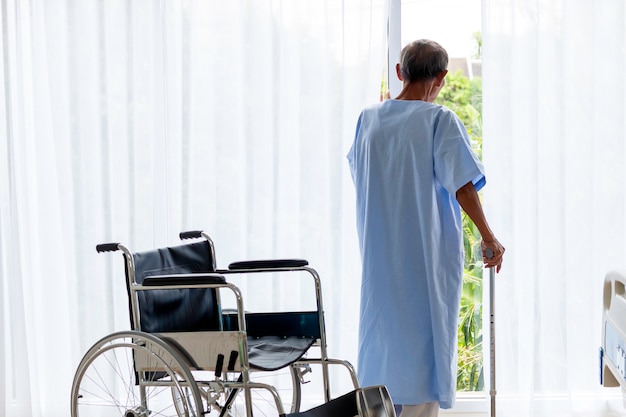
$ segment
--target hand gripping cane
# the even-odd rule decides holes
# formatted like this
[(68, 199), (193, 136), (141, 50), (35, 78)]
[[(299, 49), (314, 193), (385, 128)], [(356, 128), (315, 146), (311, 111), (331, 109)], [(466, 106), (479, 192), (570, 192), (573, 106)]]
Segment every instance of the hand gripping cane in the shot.
[[(491, 408), (490, 417), (496, 417), (496, 383), (495, 350), (495, 268), (491, 267), (489, 270), (490, 281), (489, 290), (490, 301), (489, 305), (490, 317), (490, 390)], [(487, 248), (485, 251), (486, 258), (491, 259), (494, 255), (493, 249)]]

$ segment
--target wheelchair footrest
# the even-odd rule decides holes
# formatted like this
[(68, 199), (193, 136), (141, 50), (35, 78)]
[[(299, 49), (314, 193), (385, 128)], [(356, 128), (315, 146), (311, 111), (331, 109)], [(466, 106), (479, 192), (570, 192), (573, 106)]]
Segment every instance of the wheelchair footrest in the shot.
[(360, 388), (353, 391), (319, 406), (303, 412), (287, 414), (284, 417), (352, 417), (356, 416), (363, 417), (396, 417), (392, 401), (385, 386), (374, 386), (372, 387)]

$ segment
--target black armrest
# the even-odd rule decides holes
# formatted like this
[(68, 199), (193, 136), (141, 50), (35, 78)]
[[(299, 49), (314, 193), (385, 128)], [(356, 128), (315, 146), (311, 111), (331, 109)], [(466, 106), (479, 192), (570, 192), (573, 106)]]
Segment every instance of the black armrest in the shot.
[(144, 278), (142, 285), (147, 286), (188, 285), (215, 284), (225, 284), (226, 280), (223, 275), (215, 274), (177, 274), (173, 275), (157, 275)]
[(306, 266), (308, 265), (308, 261), (303, 259), (274, 259), (270, 260), (255, 260), (234, 262), (229, 265), (229, 270), (237, 270), (260, 269), (268, 269), (291, 268), (296, 268)]

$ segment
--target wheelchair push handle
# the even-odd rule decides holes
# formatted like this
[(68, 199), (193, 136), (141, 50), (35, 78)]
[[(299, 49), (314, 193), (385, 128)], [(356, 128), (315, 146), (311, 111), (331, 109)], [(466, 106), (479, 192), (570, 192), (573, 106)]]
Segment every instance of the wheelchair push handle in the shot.
[(202, 230), (194, 230), (192, 231), (187, 231), (179, 233), (179, 237), (181, 240), (190, 239), (201, 238), (202, 236)]
[(100, 244), (96, 245), (96, 249), (98, 253), (107, 252), (114, 252), (119, 250), (119, 243), (102, 243), (104, 244)]

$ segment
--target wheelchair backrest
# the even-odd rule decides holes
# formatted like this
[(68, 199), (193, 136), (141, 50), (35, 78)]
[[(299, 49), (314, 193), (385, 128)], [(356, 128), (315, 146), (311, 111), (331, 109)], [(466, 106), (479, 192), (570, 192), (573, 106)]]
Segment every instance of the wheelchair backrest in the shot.
[[(132, 304), (130, 305), (131, 328), (150, 333), (171, 332), (186, 332), (219, 330), (221, 326), (220, 310), (217, 291), (213, 289), (157, 289), (137, 292), (137, 299), (139, 306), (140, 323), (138, 328), (133, 321)], [(146, 277), (158, 275), (162, 275), (215, 272), (209, 244), (206, 240), (185, 245), (162, 248), (133, 254), (135, 283), (140, 285)], [(131, 304), (131, 292), (127, 281), (127, 287)]]

